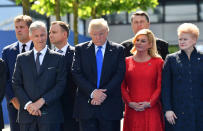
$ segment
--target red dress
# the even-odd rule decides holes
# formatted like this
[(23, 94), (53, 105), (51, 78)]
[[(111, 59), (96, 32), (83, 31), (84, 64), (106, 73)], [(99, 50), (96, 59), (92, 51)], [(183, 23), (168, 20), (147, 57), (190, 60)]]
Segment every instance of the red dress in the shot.
[[(133, 59), (132, 55), (131, 57), (126, 58), (126, 69), (125, 78), (122, 84), (121, 90), (123, 99), (125, 103), (125, 111), (124, 120), (123, 131), (162, 131), (164, 130), (163, 121), (163, 117), (160, 100), (161, 88), (161, 76), (163, 61), (161, 58), (152, 58), (149, 60), (145, 62), (137, 62)], [(151, 107), (146, 109), (143, 111), (136, 111), (133, 109), (129, 107), (127, 103), (132, 102), (142, 102), (145, 101), (150, 102), (151, 106)]]

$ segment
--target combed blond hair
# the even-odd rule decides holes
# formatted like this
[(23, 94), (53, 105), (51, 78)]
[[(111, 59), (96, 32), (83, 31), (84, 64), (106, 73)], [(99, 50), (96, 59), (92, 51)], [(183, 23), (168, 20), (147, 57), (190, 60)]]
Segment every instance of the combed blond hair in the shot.
[(32, 18), (30, 16), (24, 15), (19, 15), (14, 18), (14, 23), (18, 22), (23, 21), (25, 22), (28, 28), (29, 28), (32, 22)]
[(199, 29), (195, 24), (189, 23), (184, 23), (182, 24), (178, 27), (177, 32), (177, 33), (179, 37), (181, 33), (187, 33), (191, 34), (194, 38), (198, 39), (199, 35)]
[(88, 33), (91, 33), (92, 30), (98, 30), (103, 29), (107, 29), (108, 33), (109, 31), (109, 29), (107, 21), (102, 18), (98, 18), (100, 19), (92, 19), (89, 24), (88, 31)]
[(143, 29), (139, 31), (138, 31), (134, 37), (132, 41), (132, 42), (134, 45), (130, 52), (133, 54), (136, 54), (137, 51), (135, 46), (136, 42), (136, 38), (137, 40), (138, 36), (143, 35), (147, 36), (148, 39), (150, 44), (152, 44), (152, 46), (153, 47), (149, 48), (148, 53), (151, 57), (156, 57), (161, 58), (161, 57), (158, 53), (156, 43), (156, 39), (154, 35), (151, 30), (147, 29)]

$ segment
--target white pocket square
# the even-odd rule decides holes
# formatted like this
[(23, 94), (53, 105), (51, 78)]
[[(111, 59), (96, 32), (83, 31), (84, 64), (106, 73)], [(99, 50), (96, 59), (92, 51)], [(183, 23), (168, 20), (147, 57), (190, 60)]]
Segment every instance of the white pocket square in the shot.
[(54, 69), (56, 67), (48, 67), (48, 69)]

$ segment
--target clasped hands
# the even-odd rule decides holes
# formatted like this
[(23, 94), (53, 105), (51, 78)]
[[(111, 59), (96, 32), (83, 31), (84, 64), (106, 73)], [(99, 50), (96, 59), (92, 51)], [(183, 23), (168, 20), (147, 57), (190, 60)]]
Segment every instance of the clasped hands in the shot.
[(101, 105), (103, 102), (107, 97), (108, 96), (104, 93), (108, 90), (106, 89), (95, 89), (93, 92), (93, 96), (92, 94), (93, 99), (91, 100), (91, 104), (94, 105)]
[(45, 100), (42, 98), (39, 99), (35, 102), (34, 103), (30, 103), (27, 107), (28, 108), (26, 108), (30, 115), (39, 116), (43, 115), (42, 114), (40, 110), (41, 107), (45, 104)]
[(143, 111), (147, 108), (151, 107), (150, 104), (150, 102), (143, 101), (145, 102), (129, 102), (128, 105), (130, 107), (137, 111)]

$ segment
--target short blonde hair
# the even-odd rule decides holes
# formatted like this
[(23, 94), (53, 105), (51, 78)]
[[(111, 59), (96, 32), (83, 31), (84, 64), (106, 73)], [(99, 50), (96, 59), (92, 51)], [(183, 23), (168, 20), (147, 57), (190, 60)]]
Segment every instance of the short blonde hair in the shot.
[(182, 33), (189, 33), (190, 34), (197, 39), (198, 39), (199, 35), (199, 29), (195, 24), (189, 23), (184, 23), (180, 25), (177, 30), (177, 34), (178, 36)]
[(109, 33), (109, 29), (107, 21), (102, 18), (98, 18), (100, 19), (92, 19), (89, 24), (88, 31), (89, 34), (91, 31), (92, 30), (104, 29), (108, 29), (107, 30)]
[(18, 22), (23, 21), (25, 22), (28, 28), (29, 28), (32, 22), (32, 18), (30, 16), (24, 15), (19, 15), (14, 18), (14, 23)]
[(143, 29), (139, 31), (138, 31), (134, 37), (132, 41), (132, 42), (134, 45), (130, 52), (133, 54), (136, 54), (137, 51), (135, 47), (136, 42), (136, 38), (137, 40), (138, 36), (143, 35), (147, 36), (147, 37), (149, 41), (149, 44), (150, 42), (152, 46), (153, 47), (149, 48), (148, 53), (151, 57), (156, 57), (160, 58), (161, 57), (158, 53), (156, 43), (156, 39), (152, 31), (148, 29)]
[(44, 22), (40, 21), (36, 21), (32, 23), (29, 28), (29, 35), (32, 35), (32, 31), (40, 28), (44, 28), (47, 34), (47, 28)]

